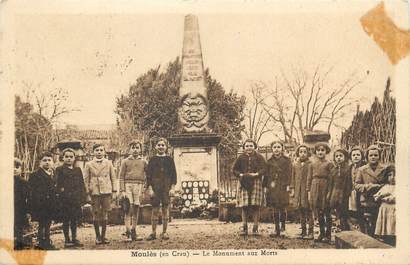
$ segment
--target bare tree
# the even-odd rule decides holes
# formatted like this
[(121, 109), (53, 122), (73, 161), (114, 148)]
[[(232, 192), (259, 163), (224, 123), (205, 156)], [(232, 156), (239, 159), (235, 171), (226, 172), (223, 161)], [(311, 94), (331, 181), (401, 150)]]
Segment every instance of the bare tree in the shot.
[(68, 104), (68, 91), (60, 87), (51, 88), (50, 90), (42, 90), (39, 83), (35, 89), (34, 84), (23, 81), (24, 88), (26, 99), (26, 101), (32, 103), (36, 112), (40, 115), (46, 118), (51, 124), (55, 125), (59, 118), (64, 115), (70, 113), (74, 111), (79, 111), (79, 109), (70, 107)]
[(258, 81), (260, 82), (253, 82), (250, 87), (251, 96), (247, 103), (247, 106), (244, 111), (244, 116), (245, 128), (243, 132), (248, 139), (253, 139), (257, 143), (259, 143), (260, 139), (269, 132), (273, 132), (272, 121), (274, 121), (274, 118), (265, 107), (267, 103), (264, 101), (268, 98), (267, 91), (267, 86), (265, 83)]
[(320, 125), (325, 126), (328, 133), (334, 126), (338, 127), (337, 121), (346, 114), (346, 109), (356, 102), (349, 97), (353, 90), (364, 81), (357, 77), (357, 73), (353, 72), (339, 84), (331, 83), (328, 76), (334, 71), (334, 67), (325, 68), (319, 64), (314, 69), (313, 74), (309, 75), (307, 71), (293, 68), (290, 74), (286, 74), (282, 69), (281, 74), (280, 83), (276, 76), (275, 83), (270, 89), (269, 98), (265, 98), (262, 102), (264, 106), (264, 110), (273, 121), (279, 123), (286, 141), (294, 141), (301, 142), (306, 131), (313, 131)]
[(77, 110), (68, 106), (68, 92), (62, 88), (54, 88), (46, 92), (41, 89), (41, 84), (38, 84), (35, 88), (34, 84), (23, 81), (25, 99), (22, 101), (16, 98), (16, 103), (24, 108), (16, 108), (16, 129), (20, 134), (16, 136), (16, 155), (21, 158), (27, 166), (27, 170), (31, 171), (34, 169), (38, 154), (38, 152), (49, 150), (56, 141), (56, 137), (54, 128), (60, 118), (66, 114)]
[[(295, 135), (295, 131), (297, 131), (297, 127), (295, 125), (296, 118), (296, 114), (298, 110), (298, 103), (293, 106), (291, 104), (287, 104), (286, 94), (281, 92), (278, 82), (278, 78), (275, 78), (275, 85), (271, 88), (271, 92), (263, 103), (263, 107), (265, 111), (274, 122), (279, 125), (279, 127), (283, 134), (285, 142), (289, 142), (293, 141)], [(300, 100), (298, 96), (295, 100), (297, 102)], [(298, 135), (296, 132), (296, 138)], [(280, 137), (277, 135), (278, 139)]]

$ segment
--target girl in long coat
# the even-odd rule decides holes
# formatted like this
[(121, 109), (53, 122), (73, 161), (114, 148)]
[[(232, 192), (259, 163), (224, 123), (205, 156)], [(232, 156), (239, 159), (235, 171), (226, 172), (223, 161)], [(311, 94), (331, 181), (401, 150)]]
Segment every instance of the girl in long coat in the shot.
[[(67, 148), (62, 151), (62, 153), (64, 164), (56, 169), (57, 192), (58, 192), (61, 205), (60, 212), (61, 210), (61, 216), (63, 220), (63, 229), (65, 240), (65, 247), (70, 247), (72, 246), (79, 247), (83, 246), (77, 238), (77, 226), (82, 215), (81, 206), (86, 202), (86, 191), (82, 172), (79, 167), (74, 167), (75, 155), (74, 149)], [(72, 236), (70, 241), (69, 231), (70, 227)]]
[(314, 150), (315, 150), (316, 158), (312, 163), (312, 175), (308, 179), (308, 190), (310, 190), (308, 194), (312, 208), (319, 220), (320, 232), (319, 237), (314, 241), (321, 242), (319, 241), (329, 242), (330, 240), (332, 223), (329, 206), (327, 200), (328, 187), (328, 183), (330, 176), (330, 172), (333, 166), (331, 162), (326, 159), (326, 155), (330, 153), (330, 149), (327, 143), (316, 143)]
[(361, 193), (361, 199), (360, 203), (363, 211), (365, 227), (366, 233), (371, 236), (374, 236), (375, 227), (378, 213), (379, 209), (379, 205), (374, 199), (373, 195), (386, 183), (385, 176), (385, 166), (380, 163), (381, 154), (381, 150), (375, 145), (370, 145), (366, 152), (366, 155), (368, 163), (360, 168), (358, 169), (356, 177), (354, 186), (357, 191)]
[[(301, 238), (313, 239), (313, 234), (314, 224), (313, 215), (310, 206), (308, 198), (308, 192), (307, 181), (310, 177), (312, 173), (312, 167), (311, 163), (309, 159), (310, 154), (308, 146), (302, 144), (296, 148), (296, 152), (297, 160), (293, 163), (292, 170), (291, 185), (290, 183), (291, 192), (291, 196), (294, 197), (295, 205), (296, 208), (299, 212), (302, 232), (301, 233)], [(306, 224), (307, 220), (309, 225), (308, 228), (308, 233), (306, 233)]]
[(274, 211), (275, 233), (272, 233), (271, 236), (279, 236), (281, 231), (285, 231), (286, 209), (289, 204), (289, 188), (292, 169), (291, 159), (283, 155), (284, 150), (284, 146), (282, 142), (278, 141), (274, 141), (271, 145), (273, 153), (272, 157), (267, 162), (267, 168), (266, 177), (264, 180), (264, 187), (266, 187), (266, 202), (268, 207), (273, 207)]
[(328, 198), (329, 204), (331, 210), (335, 210), (337, 216), (340, 221), (341, 230), (345, 231), (350, 229), (348, 222), (348, 207), (349, 197), (351, 193), (352, 188), (351, 175), (351, 169), (349, 165), (348, 153), (345, 149), (340, 148), (335, 150), (333, 154), (334, 158), (334, 166), (331, 171), (330, 177)]
[(29, 178), (30, 193), (29, 200), (29, 204), (31, 208), (31, 216), (33, 221), (39, 221), (38, 232), (38, 247), (41, 249), (52, 250), (56, 249), (53, 245), (50, 239), (50, 228), (52, 220), (56, 217), (56, 185), (52, 165), (53, 161), (51, 152), (46, 152), (40, 155), (40, 165), (39, 169), (32, 173)]
[[(360, 230), (363, 234), (365, 232), (365, 228), (363, 218), (363, 214), (362, 210), (360, 206), (360, 198), (361, 194), (356, 189), (352, 189), (352, 191), (349, 200), (349, 209), (351, 212), (351, 216), (355, 218), (359, 225)], [(365, 156), (363, 151), (360, 147), (356, 146), (351, 149), (350, 154), (350, 158), (352, 162), (351, 167), (352, 186), (354, 187), (354, 185), (358, 169), (367, 163), (365, 161)]]
[(252, 139), (248, 139), (243, 144), (244, 153), (240, 155), (236, 160), (233, 167), (233, 173), (239, 180), (237, 197), (238, 207), (242, 207), (242, 216), (243, 226), (242, 235), (248, 235), (248, 227), (247, 222), (248, 213), (252, 212), (253, 219), (254, 223), (253, 228), (253, 233), (255, 236), (259, 235), (258, 227), (260, 211), (260, 207), (263, 201), (263, 197), (262, 178), (265, 172), (266, 166), (265, 158), (256, 151), (257, 145)]

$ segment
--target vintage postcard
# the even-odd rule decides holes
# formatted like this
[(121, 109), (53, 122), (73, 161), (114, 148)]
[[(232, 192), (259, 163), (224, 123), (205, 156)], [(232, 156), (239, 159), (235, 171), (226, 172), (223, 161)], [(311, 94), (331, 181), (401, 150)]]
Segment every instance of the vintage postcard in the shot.
[(408, 1), (83, 1), (0, 1), (1, 160), (0, 264), (248, 264), (315, 264), (406, 264), (410, 257), (407, 246), (410, 239), (409, 184), (409, 66), (410, 41)]

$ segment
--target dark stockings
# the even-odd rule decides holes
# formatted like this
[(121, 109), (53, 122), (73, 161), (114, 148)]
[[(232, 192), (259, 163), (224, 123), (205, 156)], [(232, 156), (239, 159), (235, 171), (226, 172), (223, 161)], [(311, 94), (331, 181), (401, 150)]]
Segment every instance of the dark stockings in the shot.
[(279, 235), (281, 230), (284, 231), (285, 231), (286, 217), (286, 213), (285, 209), (281, 208), (275, 208), (274, 211), (275, 232), (278, 236)]
[(318, 210), (318, 217), (320, 230), (320, 234), (319, 237), (325, 237), (330, 238), (331, 236), (332, 221), (330, 211), (329, 209), (326, 209), (322, 210)]
[(243, 227), (244, 231), (247, 231), (248, 229), (248, 217), (249, 207), (247, 206), (243, 206), (242, 209), (242, 219)]
[[(102, 241), (106, 240), (106, 236), (105, 238), (106, 232), (107, 223), (108, 217), (108, 212), (104, 210), (102, 210), (102, 212), (98, 215), (97, 216), (99, 217), (98, 220), (94, 219), (94, 228), (97, 240), (102, 240)], [(101, 234), (99, 228), (101, 225)]]
[(301, 226), (303, 235), (306, 235), (306, 225), (308, 221), (308, 232), (312, 234), (313, 234), (313, 230), (314, 224), (313, 216), (311, 210), (306, 208), (302, 208), (299, 210)]
[(101, 223), (101, 238), (102, 240), (106, 239), (106, 235), (105, 237), (106, 234), (107, 220), (103, 220)]
[(251, 205), (253, 206), (246, 206), (242, 207), (242, 219), (244, 230), (247, 230), (248, 228), (248, 220), (249, 214), (252, 214), (253, 228), (253, 230), (254, 232), (258, 230), (258, 228), (260, 217), (260, 207), (255, 205)]
[(23, 239), (23, 226), (19, 224), (18, 226), (17, 223), (14, 227), (14, 247), (16, 250), (21, 249), (22, 249), (24, 244)]
[(96, 236), (97, 239), (101, 240), (101, 236), (99, 228), (99, 222), (95, 220), (94, 223), (94, 228)]
[(41, 220), (39, 221), (38, 236), (38, 240), (41, 245), (50, 243), (50, 232), (51, 220)]
[(70, 242), (69, 229), (71, 228), (72, 241), (75, 241), (77, 238), (77, 227), (78, 221), (75, 219), (67, 219), (69, 220), (64, 220), (63, 225), (63, 231), (65, 239), (66, 242)]
[(345, 231), (350, 230), (350, 226), (348, 222), (348, 211), (347, 207), (340, 207), (336, 209), (336, 214), (338, 218), (340, 221), (340, 227), (342, 231)]
[(377, 221), (377, 214), (371, 213), (365, 213), (364, 217), (365, 229), (366, 234), (370, 235), (370, 236), (374, 237), (376, 221)]

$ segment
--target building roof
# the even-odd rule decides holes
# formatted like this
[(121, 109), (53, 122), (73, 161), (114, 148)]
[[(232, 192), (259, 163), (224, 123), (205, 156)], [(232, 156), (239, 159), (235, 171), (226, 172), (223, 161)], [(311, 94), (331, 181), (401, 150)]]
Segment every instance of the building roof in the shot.
[(108, 140), (112, 131), (110, 130), (75, 130), (63, 129), (60, 129), (56, 130), (57, 137), (61, 140), (69, 140), (73, 139), (86, 140)]

